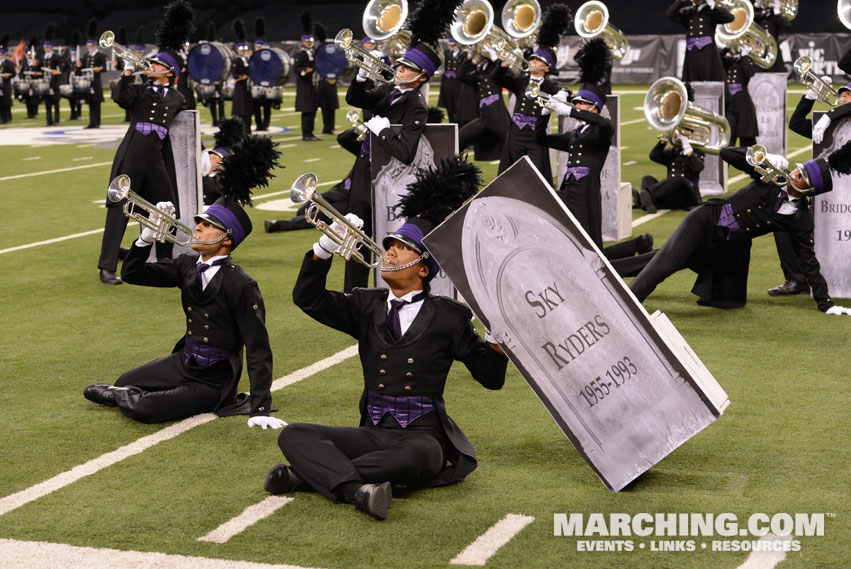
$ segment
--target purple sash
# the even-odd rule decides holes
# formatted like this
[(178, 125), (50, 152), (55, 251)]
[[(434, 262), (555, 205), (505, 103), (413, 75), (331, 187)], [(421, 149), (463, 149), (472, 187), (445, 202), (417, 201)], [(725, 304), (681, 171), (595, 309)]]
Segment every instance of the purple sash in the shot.
[(167, 136), (168, 130), (163, 126), (145, 122), (143, 123), (137, 123), (134, 128), (141, 133), (146, 136), (150, 134), (151, 132), (155, 132), (160, 140), (162, 140)]
[(713, 43), (714, 39), (710, 36), (702, 36), (698, 37), (687, 38), (687, 50), (691, 51), (693, 49), (702, 49), (707, 46)]
[(188, 364), (190, 360), (194, 357), (199, 367), (206, 368), (221, 361), (228, 359), (230, 355), (230, 350), (206, 344), (200, 344), (193, 340), (187, 337), (184, 346), (184, 364)]
[(735, 217), (733, 213), (731, 204), (728, 203), (723, 206), (716, 226), (726, 228), (729, 232), (726, 239), (731, 240), (738, 238), (740, 233), (742, 233), (741, 227)]
[(521, 114), (522, 113), (515, 113), (512, 117), (512, 122), (521, 130), (528, 127), (530, 130), (534, 130), (537, 124), (538, 116)]
[(498, 94), (493, 94), (488, 96), (481, 99), (479, 105), (480, 108), (491, 105), (499, 99), (500, 95)]
[(422, 416), (435, 410), (433, 398), (426, 396), (393, 396), (385, 394), (380, 394), (372, 390), (367, 390), (367, 410), (374, 425), (378, 424), (386, 413), (390, 413), (404, 429), (411, 423)]
[(743, 87), (740, 83), (732, 83), (728, 84), (728, 89), (730, 96), (732, 96), (742, 91)]
[(444, 72), (444, 76), (448, 78), (456, 78), (456, 71), (450, 70), (448, 70)]
[(585, 166), (574, 166), (568, 168), (565, 178), (566, 179), (573, 175), (576, 180), (578, 181), (589, 174), (590, 174), (590, 168)]

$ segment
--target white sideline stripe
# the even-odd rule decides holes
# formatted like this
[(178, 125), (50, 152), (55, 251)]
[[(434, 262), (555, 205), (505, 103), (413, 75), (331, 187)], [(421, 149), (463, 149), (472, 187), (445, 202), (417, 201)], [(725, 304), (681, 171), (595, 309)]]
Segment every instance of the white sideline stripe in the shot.
[[(252, 196), (254, 200), (268, 198), (286, 194), (289, 195), (291, 191), (290, 189), (286, 190), (278, 191), (256, 196)], [(317, 183), (317, 187), (320, 187), (332, 185), (339, 183), (339, 181), (331, 181), (325, 182)]]
[(270, 496), (261, 502), (248, 507), (238, 516), (226, 522), (210, 532), (208, 534), (197, 539), (197, 541), (211, 542), (220, 544), (225, 543), (233, 537), (257, 522), (269, 516), (288, 503), (293, 501), (293, 498), (285, 496)]
[(633, 124), (637, 124), (645, 121), (647, 119), (643, 118), (639, 118), (641, 119), (636, 119), (620, 123), (620, 126), (625, 126)]
[[(787, 555), (785, 551), (752, 551), (744, 563), (736, 569), (772, 569), (779, 563), (785, 559)], [(791, 541), (794, 536), (788, 536), (780, 537), (769, 533), (761, 538), (759, 542), (768, 541)]]
[(172, 569), (176, 567), (191, 567), (195, 569), (308, 569), (299, 566), (280, 564), (270, 564), (159, 553), (117, 550), (75, 546), (53, 543), (0, 539), (0, 569), (24, 569), (58, 567), (73, 567), (77, 569), (126, 569), (131, 567), (135, 569)]
[(58, 169), (31, 173), (0, 177), (0, 181), (4, 181), (35, 176), (59, 173), (87, 168), (98, 167), (112, 164), (112, 162), (105, 162), (101, 163), (88, 164), (60, 169)]
[[(205, 413), (188, 418), (135, 441), (55, 476), (31, 487), (0, 499), (0, 516), (73, 483), (84, 477), (95, 473), (124, 459), (139, 453), (159, 443), (175, 437), (197, 426), (211, 421), (218, 417), (213, 413)], [(274, 381), (271, 390), (275, 391), (297, 382), (347, 359), (357, 353), (357, 344), (341, 351), (326, 358)]]
[(636, 161), (632, 160), (634, 161), (629, 161), (622, 164), (622, 166), (629, 166), (637, 164), (637, 161)]
[(666, 209), (659, 209), (656, 213), (652, 214), (647, 214), (640, 217), (632, 221), (632, 227), (636, 227), (645, 223), (653, 220), (671, 211), (672, 210)]
[(536, 518), (517, 514), (508, 514), (496, 524), (490, 528), (454, 558), (449, 563), (455, 565), (467, 565), (484, 566), (490, 558), (503, 546)]
[(304, 163), (307, 163), (319, 161), (322, 159), (317, 157), (318, 158), (312, 158), (303, 160)]
[(79, 237), (97, 234), (103, 232), (103, 228), (99, 229), (65, 236), (18, 246), (4, 249), (0, 249), (0, 254), (3, 254), (19, 250), (26, 249), (38, 246), (55, 243)]

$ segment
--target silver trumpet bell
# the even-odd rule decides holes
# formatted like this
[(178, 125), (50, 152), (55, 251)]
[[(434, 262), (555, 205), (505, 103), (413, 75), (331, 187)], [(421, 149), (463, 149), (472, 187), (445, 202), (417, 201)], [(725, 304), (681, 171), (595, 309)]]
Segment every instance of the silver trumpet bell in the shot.
[(549, 109), (554, 112), (557, 110), (549, 103), (553, 97), (548, 93), (540, 91), (540, 87), (537, 83), (531, 82), (530, 83), (529, 87), (525, 93), (525, 97), (534, 99), (537, 105)]
[[(651, 85), (644, 102), (644, 111), (647, 122), (654, 130), (665, 132), (675, 145), (673, 133), (686, 138), (693, 147), (701, 149), (708, 154), (717, 155), (721, 149), (729, 144), (731, 129), (726, 118), (689, 102), (685, 85), (679, 79), (672, 77), (662, 77)], [(718, 138), (713, 142), (712, 126), (718, 129)]]
[(492, 49), (500, 60), (507, 64), (509, 68), (516, 72), (528, 72), (530, 66), (528, 62), (516, 53), (518, 46), (507, 33), (495, 26), (493, 8), (488, 0), (465, 0), (456, 10), (453, 22), (450, 26), (450, 32), (459, 44), (470, 46), (475, 45), (481, 50)]
[[(290, 199), (295, 203), (311, 202), (305, 214), (307, 221), (333, 240), (340, 248), (335, 252), (347, 260), (353, 260), (370, 268), (375, 268), (380, 265), (383, 257), (383, 252), (379, 246), (359, 228), (354, 225), (320, 196), (316, 193), (317, 179), (316, 175), (312, 173), (304, 173), (294, 182), (291, 189)], [(334, 222), (338, 222), (342, 227), (343, 233), (339, 234), (332, 230), (330, 225), (318, 218), (320, 213), (330, 218)], [(367, 257), (360, 249), (363, 244), (376, 260), (370, 262)]]
[(336, 36), (334, 42), (336, 47), (344, 52), (347, 60), (354, 66), (363, 69), (367, 72), (369, 78), (378, 83), (393, 83), (395, 80), (395, 70), (378, 58), (353, 43), (353, 34), (350, 29), (346, 28), (339, 31)]
[(799, 74), (801, 82), (816, 92), (817, 100), (835, 107), (839, 95), (837, 91), (833, 89), (830, 83), (812, 71), (812, 62), (810, 58), (806, 56), (802, 56), (797, 58), (793, 65), (794, 70)]
[[(114, 178), (109, 185), (107, 197), (110, 202), (118, 202), (126, 198), (123, 210), (125, 216), (154, 231), (156, 240), (161, 243), (169, 242), (183, 246), (187, 245), (196, 237), (193, 230), (176, 218), (158, 209), (152, 204), (131, 190), (131, 180), (129, 176), (123, 174)], [(171, 234), (170, 231), (173, 226), (180, 233), (187, 234), (185, 239), (180, 238), (178, 234)], [(138, 212), (136, 208), (146, 211), (148, 215), (146, 216)]]
[(625, 55), (628, 48), (628, 41), (626, 37), (621, 31), (610, 24), (608, 9), (604, 3), (597, 0), (591, 0), (579, 6), (574, 19), (575, 29), (579, 36), (586, 39), (590, 39), (600, 36), (610, 48), (613, 58), (620, 61)]
[(842, 24), (847, 28), (851, 29), (851, 0), (838, 0), (837, 5), (837, 10), (838, 16)]
[(715, 36), (718, 42), (732, 49), (745, 45), (749, 47), (751, 51), (748, 55), (756, 64), (763, 68), (767, 69), (773, 66), (778, 56), (778, 49), (777, 44), (773, 37), (760, 26), (754, 22), (754, 9), (752, 3), (748, 0), (725, 0), (718, 3), (728, 8), (735, 18), (732, 22), (717, 25)]
[(746, 154), (746, 160), (758, 173), (762, 175), (761, 182), (772, 182), (779, 186), (784, 186), (788, 183), (792, 183), (790, 175), (783, 170), (776, 167), (766, 159), (767, 153), (766, 148), (759, 144), (748, 147)]
[(105, 31), (99, 39), (99, 46), (104, 49), (111, 48), (114, 55), (119, 58), (135, 66), (137, 70), (152, 74), (153, 70), (151, 64), (146, 59), (138, 57), (134, 51), (114, 41), (116, 35), (111, 31)]
[(356, 110), (351, 110), (346, 114), (346, 118), (351, 125), (353, 130), (357, 133), (357, 141), (363, 141), (369, 133), (369, 130), (364, 123), (360, 121), (360, 113)]

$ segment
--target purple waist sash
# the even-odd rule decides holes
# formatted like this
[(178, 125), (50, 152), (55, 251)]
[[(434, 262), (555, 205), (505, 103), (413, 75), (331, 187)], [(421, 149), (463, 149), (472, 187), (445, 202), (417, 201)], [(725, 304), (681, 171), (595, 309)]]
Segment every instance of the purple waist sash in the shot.
[(732, 83), (728, 84), (728, 89), (730, 96), (732, 96), (742, 91), (743, 87), (740, 83)]
[(396, 419), (401, 427), (405, 428), (411, 423), (422, 416), (435, 410), (434, 400), (428, 396), (394, 396), (386, 394), (381, 394), (372, 390), (367, 390), (367, 409), (373, 424), (377, 425), (385, 414), (389, 413)]
[(512, 117), (512, 122), (521, 130), (528, 127), (530, 130), (534, 130), (537, 124), (538, 116), (521, 114), (522, 113), (515, 113)]
[(693, 49), (702, 49), (707, 46), (711, 44), (715, 40), (710, 36), (702, 36), (698, 37), (687, 38), (686, 46), (689, 51)]
[(199, 367), (206, 368), (214, 364), (229, 358), (230, 354), (230, 350), (206, 344), (200, 344), (193, 340), (187, 337), (184, 346), (184, 364), (188, 364), (190, 360), (194, 357)]
[(576, 166), (568, 168), (566, 174), (565, 179), (568, 179), (572, 174), (577, 181), (590, 174), (590, 168), (586, 166)]
[(444, 76), (448, 78), (456, 78), (456, 75), (457, 77), (456, 71), (450, 70), (448, 70), (444, 72)]
[(728, 229), (727, 240), (733, 240), (739, 238), (743, 232), (742, 231), (740, 226), (733, 213), (731, 204), (725, 204), (722, 208), (717, 225), (718, 226)]
[(151, 123), (143, 122), (145, 123), (136, 123), (135, 129), (141, 133), (146, 136), (152, 132), (156, 133), (159, 139), (162, 140), (166, 137), (168, 131), (165, 127)]
[(493, 94), (488, 96), (481, 99), (479, 103), (480, 108), (491, 105), (499, 99), (500, 95), (498, 94)]

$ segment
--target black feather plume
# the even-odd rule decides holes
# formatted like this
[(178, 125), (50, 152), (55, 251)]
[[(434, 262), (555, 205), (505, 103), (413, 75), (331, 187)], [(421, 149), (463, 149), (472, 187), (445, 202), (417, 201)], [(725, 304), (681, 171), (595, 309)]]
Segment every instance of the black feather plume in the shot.
[(467, 162), (466, 154), (444, 158), (433, 168), (418, 170), (415, 181), (408, 185), (408, 193), (403, 196), (395, 210), (406, 218), (417, 217), (427, 220), (435, 226), (441, 223), (476, 193), (483, 182), (480, 169), (474, 164)]
[(10, 35), (8, 32), (3, 34), (2, 38), (0, 40), (0, 47), (7, 48), (10, 40)]
[(53, 23), (47, 25), (44, 36), (45, 41), (53, 41), (55, 33), (55, 27)]
[(573, 20), (572, 12), (568, 6), (564, 4), (555, 4), (548, 7), (543, 14), (542, 20), (537, 39), (538, 45), (555, 49), (559, 44), (562, 36), (568, 33)]
[(831, 169), (842, 174), (851, 174), (851, 142), (847, 142), (839, 149), (831, 153), (828, 158), (828, 163)]
[(167, 49), (178, 51), (183, 47), (184, 42), (188, 40), (194, 30), (193, 18), (194, 14), (190, 4), (184, 0), (174, 0), (165, 7), (163, 19), (158, 23), (155, 34), (156, 45), (161, 49)]
[(272, 169), (280, 166), (278, 159), (282, 154), (274, 148), (279, 145), (268, 137), (253, 135), (245, 138), (239, 143), (233, 147), (233, 154), (224, 158), (222, 162), (224, 171), (219, 174), (223, 197), (236, 202), (243, 206), (252, 205), (251, 192), (253, 188), (268, 186), (270, 180), (273, 176)]
[(97, 39), (98, 33), (97, 35), (98, 23), (96, 19), (93, 18), (88, 21), (87, 26), (87, 38), (92, 39)]
[(321, 44), (325, 42), (327, 38), (327, 30), (325, 26), (319, 22), (315, 22), (313, 32), (314, 38), (317, 44)]
[(612, 55), (610, 49), (603, 39), (598, 37), (590, 40), (581, 47), (574, 57), (580, 68), (579, 83), (587, 83), (596, 84), (606, 75), (607, 69), (612, 66)]
[(450, 25), (454, 18), (454, 13), (463, 0), (421, 0), (420, 4), (412, 11), (409, 20), (409, 28), (412, 35), (411, 46), (420, 41), (432, 46), (437, 46), (440, 39), (448, 35)]
[(79, 29), (75, 29), (72, 31), (71, 38), (71, 44), (72, 46), (76, 46), (80, 44), (81, 33)]
[(38, 44), (38, 39), (36, 36), (32, 36), (34, 37), (31, 37), (29, 45), (30, 48), (35, 48)]
[(145, 29), (144, 26), (139, 26), (137, 30), (136, 41), (136, 45), (145, 45), (144, 33)]
[(209, 22), (207, 28), (207, 32), (206, 41), (211, 42), (216, 41), (216, 32), (217, 30), (215, 22)]
[(119, 26), (117, 34), (117, 42), (122, 45), (127, 46), (128, 42), (127, 39), (127, 29), (123, 26)]
[(265, 25), (265, 18), (261, 17), (257, 17), (254, 23), (255, 35), (255, 39), (261, 39), (265, 38), (266, 31), (265, 30), (266, 26)]
[(246, 34), (243, 21), (243, 20), (238, 18), (232, 23), (232, 28), (237, 42), (241, 42), (245, 41)]
[(303, 34), (313, 34), (313, 22), (311, 13), (307, 10), (305, 10), (300, 13), (300, 20)]
[(428, 107), (427, 123), (442, 123), (445, 116), (444, 112), (441, 108), (434, 106)]
[(236, 118), (228, 118), (220, 121), (219, 126), (219, 131), (214, 134), (215, 146), (220, 147), (232, 148), (245, 137), (245, 126), (243, 120)]

